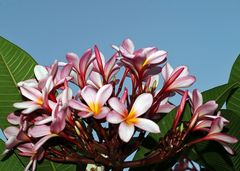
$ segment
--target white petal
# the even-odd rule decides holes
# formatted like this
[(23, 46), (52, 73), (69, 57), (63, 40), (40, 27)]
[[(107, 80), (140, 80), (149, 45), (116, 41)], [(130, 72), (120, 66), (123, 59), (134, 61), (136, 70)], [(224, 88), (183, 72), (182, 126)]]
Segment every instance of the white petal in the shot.
[(47, 70), (44, 66), (38, 65), (36, 65), (34, 69), (35, 77), (36, 75), (37, 80), (41, 80), (45, 79), (48, 75), (48, 71)]
[(139, 95), (135, 101), (130, 112), (130, 114), (133, 114), (133, 111), (136, 115), (136, 117), (137, 117), (143, 114), (151, 107), (153, 100), (153, 98), (151, 94), (149, 93), (144, 93), (140, 95)]
[(168, 113), (172, 111), (175, 107), (175, 106), (168, 103), (167, 104), (159, 105), (158, 110), (157, 108), (157, 113)]
[(123, 121), (124, 119), (118, 112), (112, 111), (108, 113), (106, 120), (111, 123), (116, 124), (117, 124)]
[(101, 110), (101, 112), (97, 115), (93, 116), (97, 119), (102, 119), (106, 117), (110, 110), (108, 107), (102, 107)]
[(96, 99), (96, 103), (100, 105), (101, 106), (103, 106), (109, 98), (111, 96), (113, 89), (112, 85), (110, 84), (106, 84), (108, 85), (105, 85), (99, 89), (98, 93), (97, 91)]
[(134, 125), (137, 127), (143, 130), (153, 133), (160, 133), (160, 130), (158, 125), (154, 122), (148, 119), (142, 118), (137, 118), (138, 122)]
[(124, 122), (122, 122), (119, 127), (119, 135), (121, 139), (125, 142), (128, 142), (131, 138), (133, 136), (134, 132), (135, 129), (133, 124), (128, 124)]
[(123, 103), (121, 103), (119, 99), (116, 97), (112, 97), (114, 98), (111, 98), (108, 102), (112, 109), (114, 110), (123, 116), (126, 116), (124, 115), (128, 114), (128, 110), (126, 108)]
[(33, 101), (35, 101), (40, 100), (38, 99), (42, 97), (42, 93), (38, 90), (32, 87), (24, 86), (22, 87), (20, 87), (20, 88), (22, 95)]
[(69, 101), (69, 106), (74, 109), (81, 111), (89, 112), (89, 107), (82, 103), (83, 102), (81, 102), (73, 99)]
[(32, 106), (22, 111), (23, 114), (28, 114), (38, 109), (41, 109), (42, 107), (36, 104), (37, 105), (32, 105)]
[(81, 92), (81, 95), (88, 105), (93, 105), (91, 104), (95, 103), (96, 97), (97, 94), (95, 89), (94, 89), (89, 86), (87, 86), (83, 88)]
[(165, 82), (169, 79), (173, 71), (173, 69), (169, 63), (167, 63), (162, 69), (162, 75)]

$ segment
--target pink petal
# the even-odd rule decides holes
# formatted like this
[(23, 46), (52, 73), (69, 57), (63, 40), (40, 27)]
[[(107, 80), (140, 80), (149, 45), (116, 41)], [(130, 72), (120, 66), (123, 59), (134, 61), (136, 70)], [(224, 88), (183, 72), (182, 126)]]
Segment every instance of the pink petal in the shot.
[(15, 113), (10, 113), (7, 117), (8, 122), (14, 125), (19, 125), (20, 123), (20, 116), (15, 115)]
[(114, 67), (116, 63), (117, 56), (115, 55), (111, 57), (105, 65), (104, 70), (105, 75), (108, 76), (110, 75), (111, 71)]
[(168, 103), (162, 105), (161, 106), (160, 104), (157, 110), (157, 113), (168, 113), (172, 111), (175, 107), (175, 106)]
[(47, 78), (49, 74), (46, 68), (40, 65), (36, 65), (34, 68), (34, 72), (37, 79), (38, 80), (42, 80), (46, 78), (46, 76)]
[(197, 108), (201, 106), (203, 103), (203, 101), (201, 93), (196, 89), (194, 91), (193, 89), (192, 98), (193, 106), (195, 110), (194, 112), (195, 112)]
[(87, 86), (83, 88), (81, 92), (81, 95), (88, 105), (89, 106), (93, 103), (95, 103), (96, 97), (97, 95), (96, 90), (89, 86)]
[(129, 113), (128, 112), (128, 111), (123, 103), (121, 103), (119, 99), (116, 97), (112, 97), (114, 98), (111, 98), (108, 102), (112, 109), (119, 113), (120, 115), (124, 116)]
[(32, 126), (34, 127), (30, 128), (28, 132), (30, 136), (37, 138), (40, 137), (51, 134), (50, 127), (46, 125), (38, 125), (36, 126)]
[(33, 105), (37, 105), (35, 102), (31, 101), (24, 101), (22, 102), (18, 102), (13, 104), (14, 107), (20, 109), (25, 109), (31, 107)]
[(219, 117), (214, 120), (212, 122), (211, 128), (209, 132), (209, 133), (213, 134), (211, 133), (218, 133), (222, 131), (224, 126), (224, 124), (223, 119), (222, 121), (220, 117)]
[(230, 146), (223, 142), (219, 142), (229, 154), (234, 155), (234, 151), (232, 150)]
[(19, 132), (19, 128), (18, 128), (14, 126), (11, 126), (7, 127), (5, 130), (4, 128), (4, 132), (3, 130), (4, 134), (7, 138), (7, 139), (12, 136), (17, 136), (17, 135)]
[(66, 124), (65, 119), (66, 114), (65, 111), (60, 111), (59, 113), (58, 111), (58, 116), (53, 120), (51, 125), (50, 128), (51, 132), (54, 133), (58, 134), (60, 132), (64, 129)]
[(128, 124), (124, 122), (121, 122), (120, 126), (119, 127), (119, 132), (120, 140), (121, 138), (124, 142), (128, 142), (131, 138), (133, 135), (135, 129), (133, 124)]
[(85, 73), (87, 68), (88, 68), (89, 64), (89, 60), (91, 59), (92, 53), (92, 49), (87, 49), (82, 56), (80, 60), (79, 66), (80, 68), (81, 73)]
[(82, 111), (84, 112), (78, 112), (78, 115), (83, 118), (87, 118), (93, 115), (93, 113), (92, 112), (88, 112)]
[(136, 118), (137, 117), (143, 114), (151, 107), (153, 100), (153, 98), (151, 94), (149, 93), (144, 93), (140, 95), (136, 98), (136, 99), (134, 103), (130, 112), (130, 113), (134, 112), (136, 114)]
[(117, 124), (123, 121), (124, 119), (119, 113), (113, 110), (109, 112), (106, 119), (108, 122), (115, 124)]
[(102, 119), (106, 117), (110, 110), (108, 107), (102, 107), (101, 112), (97, 115), (93, 116), (97, 119)]
[(66, 56), (66, 58), (69, 64), (72, 64), (77, 71), (79, 72), (79, 58), (77, 54), (73, 53), (68, 53)]
[(200, 130), (211, 127), (212, 121), (208, 120), (201, 120), (203, 121), (199, 121), (193, 129), (193, 131)]
[(24, 86), (22, 87), (20, 87), (20, 88), (22, 95), (33, 101), (37, 101), (38, 99), (42, 97), (42, 93), (38, 90), (32, 87)]
[(39, 109), (43, 108), (42, 107), (36, 104), (34, 104), (28, 108), (27, 108), (21, 112), (24, 114), (28, 114), (31, 113), (36, 110)]
[(90, 79), (96, 86), (97, 87), (99, 88), (103, 86), (103, 82), (102, 77), (99, 73), (92, 71), (90, 75)]
[(109, 98), (111, 96), (113, 89), (112, 85), (111, 84), (107, 84), (107, 85), (102, 86), (97, 93), (96, 98), (96, 103), (100, 105), (101, 106), (103, 106)]
[(134, 44), (131, 39), (127, 38), (129, 39), (126, 39), (123, 41), (121, 46), (130, 54), (132, 54), (134, 51)]
[(185, 77), (179, 78), (172, 83), (168, 88), (168, 90), (173, 89), (185, 88), (190, 86), (195, 82), (196, 78), (193, 76), (187, 76)]
[(72, 93), (73, 95), (71, 88), (68, 87), (64, 89), (62, 93), (62, 103), (63, 107), (67, 107), (69, 102), (72, 98)]
[(74, 109), (81, 111), (89, 112), (89, 107), (82, 103), (83, 102), (81, 102), (73, 99), (69, 101), (69, 106)]
[(162, 68), (162, 75), (165, 82), (169, 79), (173, 71), (173, 69), (169, 63), (165, 63), (167, 64)]
[(227, 135), (223, 133), (212, 133), (214, 134), (209, 134), (205, 137), (203, 138), (206, 140), (212, 140), (221, 141), (227, 143), (237, 143), (238, 141), (239, 140), (234, 137)]
[(39, 148), (42, 147), (43, 144), (51, 138), (58, 136), (55, 134), (51, 134), (46, 136), (45, 136), (42, 138), (35, 144), (33, 149), (35, 150), (33, 151), (38, 151)]
[(196, 113), (199, 113), (199, 117), (203, 117), (205, 115), (210, 115), (217, 109), (218, 105), (215, 101), (208, 101), (208, 102), (199, 107), (196, 111)]
[(137, 118), (138, 122), (134, 125), (137, 127), (143, 130), (153, 133), (160, 133), (160, 130), (158, 125), (154, 122), (148, 119), (142, 118)]
[(163, 61), (167, 56), (167, 52), (162, 50), (158, 50), (160, 51), (156, 51), (156, 52), (151, 54), (151, 55), (146, 58), (148, 59), (146, 59), (148, 64), (157, 64), (163, 62)]

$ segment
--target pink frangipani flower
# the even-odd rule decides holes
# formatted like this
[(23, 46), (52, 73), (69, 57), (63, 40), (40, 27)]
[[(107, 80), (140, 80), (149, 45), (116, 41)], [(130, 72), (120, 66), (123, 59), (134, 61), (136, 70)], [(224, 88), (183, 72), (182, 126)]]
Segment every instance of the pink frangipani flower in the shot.
[(174, 70), (173, 69), (170, 65), (170, 64), (167, 63), (162, 69), (162, 74), (165, 84), (164, 86), (165, 90), (166, 91), (177, 90), (181, 88), (185, 88), (191, 86), (195, 81), (195, 77), (190, 75), (189, 74), (188, 70), (186, 66), (182, 66), (178, 67)]
[(79, 110), (78, 115), (84, 118), (92, 116), (97, 119), (101, 119), (105, 117), (110, 110), (108, 107), (104, 106), (104, 105), (111, 95), (113, 90), (113, 88), (111, 84), (108, 84), (103, 86), (97, 91), (93, 88), (89, 86), (84, 87), (82, 91), (81, 92), (82, 99), (88, 104), (86, 105), (79, 101), (75, 100), (74, 99), (69, 102), (69, 106), (73, 108), (74, 109)]
[(137, 97), (130, 111), (130, 113), (123, 103), (121, 103), (119, 99), (116, 97), (114, 97), (109, 100), (109, 104), (113, 110), (107, 115), (107, 121), (114, 124), (119, 124), (120, 122), (119, 129), (119, 135), (121, 139), (125, 142), (128, 142), (134, 134), (135, 126), (143, 130), (154, 133), (159, 133), (160, 131), (159, 126), (154, 122), (148, 119), (144, 118), (142, 118), (138, 117), (142, 115), (151, 107), (153, 100), (153, 96), (149, 93), (143, 93)]

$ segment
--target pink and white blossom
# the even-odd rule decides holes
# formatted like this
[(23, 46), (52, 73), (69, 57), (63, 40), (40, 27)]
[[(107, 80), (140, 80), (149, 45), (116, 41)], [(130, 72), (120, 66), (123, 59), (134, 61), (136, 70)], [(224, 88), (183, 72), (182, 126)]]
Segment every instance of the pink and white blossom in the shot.
[(114, 97), (109, 100), (109, 104), (113, 110), (107, 115), (107, 121), (114, 124), (120, 124), (119, 127), (119, 135), (121, 139), (125, 142), (127, 142), (130, 140), (134, 133), (135, 127), (137, 127), (143, 130), (154, 133), (158, 133), (161, 131), (160, 130), (157, 124), (149, 119), (144, 118), (139, 116), (143, 115), (151, 107), (153, 100), (153, 98), (151, 94), (147, 93), (143, 93), (137, 97), (130, 111), (126, 108), (124, 104), (120, 102), (120, 100), (116, 97)]

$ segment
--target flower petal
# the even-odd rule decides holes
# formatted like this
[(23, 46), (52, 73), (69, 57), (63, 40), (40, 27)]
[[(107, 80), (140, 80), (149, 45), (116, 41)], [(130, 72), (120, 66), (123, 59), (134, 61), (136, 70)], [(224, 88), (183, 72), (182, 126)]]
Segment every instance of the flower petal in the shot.
[(7, 117), (8, 122), (14, 125), (19, 125), (20, 123), (20, 116), (18, 116), (13, 112), (14, 113), (10, 113)]
[(93, 115), (93, 112), (89, 112), (81, 111), (83, 112), (78, 112), (78, 115), (83, 118), (85, 118), (89, 117)]
[(97, 93), (96, 98), (96, 103), (100, 105), (98, 106), (103, 106), (109, 98), (111, 96), (113, 89), (112, 85), (111, 84), (107, 84), (107, 85), (102, 86)]
[(11, 126), (7, 127), (5, 130), (4, 128), (4, 132), (3, 130), (5, 136), (8, 138), (12, 136), (17, 136), (17, 135), (19, 132), (19, 128), (18, 128), (14, 126)]
[(88, 105), (89, 106), (95, 103), (97, 92), (96, 94), (96, 90), (89, 86), (87, 86), (83, 88), (81, 92), (81, 95)]
[(81, 102), (73, 99), (69, 101), (69, 106), (74, 109), (81, 111), (89, 112), (89, 107), (82, 103), (83, 102)]
[(128, 142), (131, 138), (133, 135), (135, 129), (133, 124), (128, 124), (124, 122), (122, 122), (119, 127), (119, 135), (121, 139), (125, 142)]
[(129, 54), (132, 54), (134, 51), (134, 44), (131, 39), (127, 38), (129, 39), (125, 39), (122, 43), (121, 47), (125, 49)]
[(72, 64), (77, 71), (79, 72), (79, 58), (77, 54), (73, 53), (68, 53), (66, 56), (66, 58), (69, 64)]
[(37, 126), (32, 126), (34, 127), (30, 128), (28, 132), (30, 136), (37, 138), (40, 137), (51, 134), (50, 127), (46, 125), (35, 125)]
[(103, 107), (102, 106), (101, 111), (98, 115), (94, 115), (95, 118), (98, 119), (102, 119), (106, 117), (110, 110), (108, 107)]
[(108, 102), (112, 109), (119, 113), (120, 115), (125, 116), (128, 112), (128, 111), (124, 104), (120, 102), (120, 100), (116, 97), (112, 97)]
[(165, 82), (169, 79), (173, 71), (173, 69), (169, 63), (165, 63), (167, 64), (162, 68), (162, 75)]
[(144, 93), (140, 95), (136, 98), (136, 99), (129, 114), (133, 114), (133, 112), (136, 116), (137, 117), (143, 114), (151, 107), (153, 100), (153, 98), (151, 94), (149, 93)]
[(149, 56), (147, 58), (145, 62), (143, 63), (146, 64), (144, 63), (149, 64), (157, 64), (163, 62), (163, 61), (167, 56), (167, 52), (162, 50), (159, 50), (153, 53)]
[(168, 103), (162, 105), (160, 104), (157, 110), (157, 113), (168, 113), (172, 111), (175, 107), (175, 106)]
[(194, 91), (193, 89), (192, 98), (193, 106), (195, 111), (193, 112), (195, 112), (197, 108), (201, 106), (203, 103), (203, 101), (201, 93), (196, 89)]
[(117, 112), (113, 110), (109, 112), (106, 119), (108, 122), (115, 124), (117, 124), (123, 121), (125, 119), (121, 116), (123, 115), (121, 115)]
[(36, 88), (25, 86), (24, 86), (20, 87), (20, 88), (22, 95), (33, 101), (35, 101), (40, 100), (38, 99), (42, 97), (42, 93), (38, 90)]
[(210, 115), (217, 109), (218, 105), (215, 101), (211, 100), (212, 101), (209, 101), (206, 103), (200, 106), (196, 111), (197, 114), (198, 112), (199, 117), (204, 117), (204, 115)]
[(148, 119), (142, 118), (137, 118), (137, 124), (136, 122), (135, 126), (143, 130), (153, 133), (160, 133), (160, 130), (158, 125), (154, 122)]
[(58, 136), (55, 134), (51, 134), (49, 135), (48, 135), (40, 139), (34, 146), (34, 150), (36, 151), (47, 141), (51, 138)]
[(48, 78), (48, 74), (49, 75), (47, 70), (44, 66), (38, 65), (37, 64), (34, 68), (34, 72), (37, 79), (38, 80), (42, 80), (46, 78), (47, 76)]
[(31, 106), (30, 107), (25, 109), (25, 110), (22, 111), (23, 114), (27, 114), (31, 113), (36, 110), (39, 109), (43, 108), (39, 105), (35, 104)]

